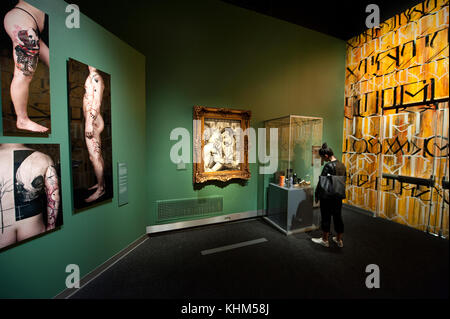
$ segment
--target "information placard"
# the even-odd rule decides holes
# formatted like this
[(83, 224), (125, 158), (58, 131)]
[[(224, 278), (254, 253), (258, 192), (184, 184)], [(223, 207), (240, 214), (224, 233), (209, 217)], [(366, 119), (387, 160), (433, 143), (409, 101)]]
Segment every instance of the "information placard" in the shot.
[(128, 203), (128, 170), (127, 163), (118, 163), (118, 171), (119, 181), (118, 185), (119, 189), (119, 197), (118, 195), (119, 201), (119, 206), (122, 206)]

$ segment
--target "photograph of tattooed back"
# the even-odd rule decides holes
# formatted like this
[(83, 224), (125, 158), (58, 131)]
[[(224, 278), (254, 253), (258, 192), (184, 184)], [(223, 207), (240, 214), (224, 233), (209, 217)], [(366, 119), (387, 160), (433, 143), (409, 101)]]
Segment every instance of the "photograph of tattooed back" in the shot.
[(60, 177), (60, 146), (55, 144), (0, 144), (0, 185), (0, 250), (13, 247), (17, 244), (45, 233), (59, 228), (63, 223), (62, 204), (61, 200), (62, 196)]
[(110, 75), (84, 63), (69, 58), (67, 65), (68, 71), (68, 100), (70, 119), (70, 126), (72, 169), (73, 200), (75, 212), (106, 201), (110, 201), (113, 197), (112, 143)]
[(2, 112), (3, 134), (9, 136), (32, 136), (47, 137), (51, 131), (50, 100), (49, 45), (48, 15), (42, 11), (23, 0), (1, 0), (0, 15), (1, 20), (0, 41), (1, 104)]

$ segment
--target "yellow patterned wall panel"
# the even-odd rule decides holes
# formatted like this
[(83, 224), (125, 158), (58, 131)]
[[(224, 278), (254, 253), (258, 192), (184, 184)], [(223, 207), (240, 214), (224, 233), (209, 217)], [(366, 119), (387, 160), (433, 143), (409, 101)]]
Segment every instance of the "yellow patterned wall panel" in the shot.
[(348, 171), (347, 203), (367, 209), (382, 217), (420, 229), (448, 237), (448, 188), (444, 187), (443, 181), (449, 179), (448, 166), (449, 44), (448, 39), (449, 17), (449, 0), (428, 0), (387, 20), (378, 27), (371, 29), (347, 41), (346, 64), (346, 83), (345, 88), (343, 161)]

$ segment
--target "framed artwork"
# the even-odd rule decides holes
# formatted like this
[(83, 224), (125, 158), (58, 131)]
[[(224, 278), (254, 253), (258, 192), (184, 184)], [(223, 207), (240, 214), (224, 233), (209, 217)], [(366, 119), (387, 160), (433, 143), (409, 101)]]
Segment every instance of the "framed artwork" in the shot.
[(2, 22), (0, 29), (0, 57), (1, 89), (1, 101), (3, 132), (4, 136), (30, 136), (47, 137), (51, 130), (50, 97), (50, 75), (49, 71), (50, 59), (48, 17), (44, 12), (24, 1), (10, 0), (2, 0), (2, 5), (0, 9), (0, 18)]
[(213, 108), (201, 106), (194, 106), (193, 114), (194, 122), (194, 139), (193, 143), (194, 147), (193, 180), (194, 184), (202, 183), (213, 180), (225, 182), (234, 179), (239, 179), (246, 180), (250, 179), (250, 175), (248, 159), (248, 137), (244, 132), (248, 129), (251, 116), (251, 111), (247, 111), (221, 108)]
[(62, 225), (62, 197), (60, 177), (60, 147), (56, 144), (11, 144), (0, 144), (0, 188), (0, 250), (10, 247), (20, 242), (27, 240), (58, 228)]
[(80, 210), (113, 198), (112, 138), (111, 121), (111, 106), (110, 75), (91, 66), (69, 58), (68, 65), (68, 95), (69, 103), (71, 152), (72, 166), (73, 204), (75, 210)]

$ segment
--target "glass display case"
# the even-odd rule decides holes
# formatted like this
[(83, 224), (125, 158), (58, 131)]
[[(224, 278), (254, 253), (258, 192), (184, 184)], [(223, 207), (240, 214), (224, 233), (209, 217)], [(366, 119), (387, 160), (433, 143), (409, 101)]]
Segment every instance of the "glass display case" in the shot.
[(290, 115), (281, 118), (265, 121), (265, 125), (267, 137), (267, 141), (269, 141), (269, 128), (278, 128), (278, 167), (277, 174), (268, 177), (268, 182), (279, 183), (278, 176), (282, 174), (288, 179), (288, 172), (290, 171), (298, 178), (298, 183), (292, 182), (297, 185), (304, 181), (314, 187), (316, 187), (321, 170), (321, 161), (317, 152), (322, 144), (323, 118), (309, 117), (294, 115)]
[(314, 197), (314, 191), (319, 179), (322, 164), (318, 151), (322, 144), (323, 119), (318, 117), (310, 117), (294, 115), (290, 115), (285, 117), (264, 121), (268, 142), (271, 127), (278, 129), (278, 168), (276, 173), (264, 176), (264, 187), (267, 218), (279, 228), (287, 234), (297, 231), (309, 229), (319, 223), (313, 215)]

